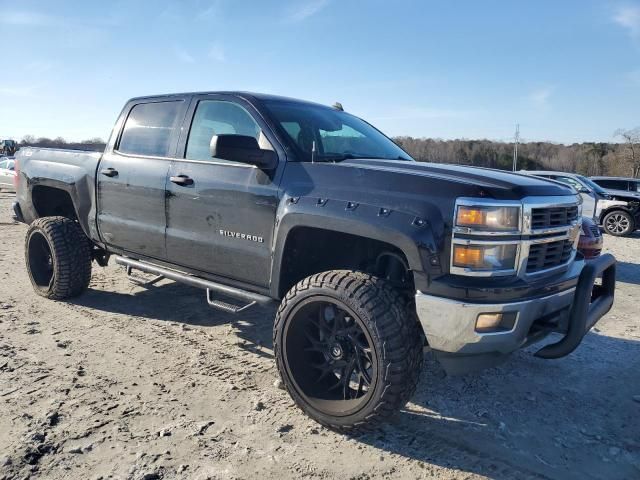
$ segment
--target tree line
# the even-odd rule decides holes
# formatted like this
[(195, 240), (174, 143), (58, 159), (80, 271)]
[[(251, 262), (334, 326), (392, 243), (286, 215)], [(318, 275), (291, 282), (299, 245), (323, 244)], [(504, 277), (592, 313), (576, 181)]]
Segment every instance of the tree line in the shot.
[(31, 135), (25, 135), (19, 143), (20, 147), (30, 146), (44, 148), (54, 148), (78, 150), (103, 151), (106, 145), (105, 141), (98, 137), (93, 138), (77, 142), (68, 142), (62, 137), (51, 138), (43, 137), (35, 137)]
[[(622, 141), (618, 143), (603, 143), (591, 142), (568, 145), (545, 142), (527, 142), (518, 145), (517, 169), (540, 169), (580, 173), (588, 176), (597, 175), (626, 176), (640, 177), (640, 127), (629, 130), (620, 130), (615, 133)], [(513, 170), (514, 143), (483, 140), (443, 140), (402, 136), (394, 138), (394, 141), (419, 161), (477, 166), (507, 170)]]
[[(620, 138), (621, 143), (601, 143), (591, 142), (568, 145), (545, 142), (526, 142), (518, 145), (517, 169), (538, 169), (573, 172), (589, 175), (603, 175), (640, 177), (640, 127), (633, 129), (616, 131), (616, 137)], [(446, 140), (400, 136), (392, 139), (418, 161), (478, 166), (508, 170), (512, 170), (514, 143), (466, 139)], [(106, 143), (100, 138), (93, 138), (78, 142), (67, 142), (62, 136), (52, 139), (44, 137), (36, 138), (28, 134), (19, 142), (21, 146), (76, 149), (103, 151)]]

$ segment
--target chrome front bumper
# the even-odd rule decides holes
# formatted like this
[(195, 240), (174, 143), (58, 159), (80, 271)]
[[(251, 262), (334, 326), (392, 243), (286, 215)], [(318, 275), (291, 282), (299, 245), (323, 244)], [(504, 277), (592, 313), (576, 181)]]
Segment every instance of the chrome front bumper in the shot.
[[(417, 313), (430, 347), (437, 351), (464, 355), (490, 353), (508, 354), (520, 348), (526, 343), (534, 321), (557, 312), (568, 317), (568, 307), (573, 303), (575, 288), (549, 296), (514, 303), (480, 304), (456, 301), (429, 295), (418, 292), (415, 297)], [(513, 330), (487, 333), (479, 333), (474, 330), (478, 316), (487, 313), (516, 313), (516, 318)]]
[[(462, 302), (424, 294), (418, 291), (415, 298), (417, 314), (429, 345), (435, 352), (440, 361), (449, 373), (462, 373), (494, 365), (506, 359), (508, 354), (528, 344), (541, 339), (549, 332), (558, 332), (564, 335), (560, 341), (545, 346), (535, 353), (537, 357), (551, 359), (563, 357), (574, 351), (588, 331), (611, 309), (614, 300), (616, 261), (612, 255), (604, 254), (581, 267), (576, 287), (548, 296), (509, 303), (487, 304)], [(476, 322), (480, 314), (511, 313), (516, 315), (512, 330), (487, 333), (476, 332)], [(597, 285), (596, 278), (602, 278), (602, 282)]]

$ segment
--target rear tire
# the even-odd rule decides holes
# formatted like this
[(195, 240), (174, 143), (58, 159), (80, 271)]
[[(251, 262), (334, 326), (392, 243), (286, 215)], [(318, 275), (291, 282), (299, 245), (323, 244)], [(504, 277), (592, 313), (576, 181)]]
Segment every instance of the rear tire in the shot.
[(616, 210), (606, 214), (603, 220), (603, 227), (606, 232), (614, 236), (626, 236), (631, 234), (635, 229), (635, 222), (633, 217), (628, 212), (621, 210)]
[(34, 289), (41, 296), (52, 299), (61, 300), (79, 295), (88, 287), (91, 276), (91, 245), (78, 223), (65, 217), (43, 217), (33, 222), (28, 229), (25, 242), (25, 259), (30, 279)]
[(378, 277), (355, 271), (337, 270), (314, 275), (303, 280), (293, 287), (284, 298), (277, 313), (274, 328), (274, 349), (278, 369), (284, 385), (295, 402), (308, 416), (326, 427), (345, 433), (353, 433), (374, 428), (404, 406), (415, 392), (423, 361), (423, 338), (415, 315), (411, 314), (412, 302), (408, 305), (398, 291)]

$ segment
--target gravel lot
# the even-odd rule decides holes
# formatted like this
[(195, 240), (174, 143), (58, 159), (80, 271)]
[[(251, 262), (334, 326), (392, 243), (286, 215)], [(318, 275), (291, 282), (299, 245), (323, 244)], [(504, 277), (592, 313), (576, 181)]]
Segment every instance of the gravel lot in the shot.
[(552, 362), (533, 358), (534, 347), (515, 354), (507, 364), (478, 374), (448, 378), (428, 354), (420, 387), (412, 402), (387, 427), (366, 436), (351, 438), (330, 432), (301, 415), (285, 392), (277, 388), (271, 340), (273, 309), (258, 309), (235, 316), (208, 308), (202, 291), (167, 281), (145, 290), (128, 282), (119, 267), (95, 268), (90, 290), (71, 303), (48, 301), (33, 293), (24, 268), (23, 244), (26, 227), (9, 220), (11, 193), (0, 193), (0, 450), (0, 478), (93, 478), (280, 478), (368, 479), (373, 478), (477, 478), (640, 479), (640, 321), (637, 314), (640, 295), (640, 237), (621, 239), (606, 236), (606, 249), (619, 259), (617, 299), (613, 309), (586, 338), (582, 346), (569, 357)]

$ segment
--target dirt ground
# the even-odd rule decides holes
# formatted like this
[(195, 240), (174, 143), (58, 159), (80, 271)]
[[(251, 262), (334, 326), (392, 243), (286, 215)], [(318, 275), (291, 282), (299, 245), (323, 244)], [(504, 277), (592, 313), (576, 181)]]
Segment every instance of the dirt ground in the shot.
[(516, 353), (506, 365), (477, 374), (449, 378), (428, 354), (419, 389), (411, 403), (388, 425), (376, 432), (355, 438), (335, 434), (307, 419), (277, 385), (271, 339), (273, 309), (258, 309), (235, 316), (208, 308), (202, 291), (167, 281), (147, 289), (129, 283), (119, 267), (95, 268), (90, 290), (71, 303), (48, 301), (33, 293), (24, 268), (23, 243), (26, 226), (13, 223), (8, 215), (12, 194), (0, 193), (0, 478), (95, 479), (101, 478), (166, 479), (314, 478), (331, 479), (414, 478), (465, 479), (487, 478), (640, 479), (640, 321), (637, 314), (640, 295), (640, 235), (625, 239), (606, 237), (606, 247), (619, 259), (617, 303), (571, 356), (555, 361), (533, 358), (534, 347)]

